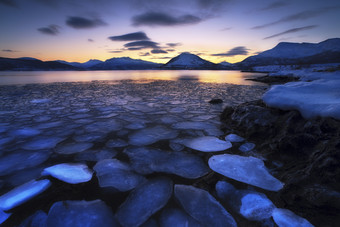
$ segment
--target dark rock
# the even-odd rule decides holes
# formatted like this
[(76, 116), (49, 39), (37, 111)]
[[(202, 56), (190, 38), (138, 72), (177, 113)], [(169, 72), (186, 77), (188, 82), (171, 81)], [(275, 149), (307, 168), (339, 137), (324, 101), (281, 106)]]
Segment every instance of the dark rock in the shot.
[(211, 104), (219, 104), (223, 103), (223, 100), (221, 99), (213, 99), (208, 102)]
[[(254, 101), (234, 107), (227, 107), (221, 115), (221, 119), (226, 134), (233, 133), (237, 134), (256, 144), (258, 153), (267, 159), (266, 164), (269, 168), (275, 168), (274, 176), (285, 183), (285, 188), (271, 198), (276, 204), (280, 204), (306, 218), (316, 225), (327, 226), (337, 226), (333, 223), (340, 223), (339, 211), (340, 173), (340, 121), (330, 118), (320, 118), (309, 120), (304, 119), (298, 111), (284, 111), (277, 109), (269, 108), (261, 101)], [(282, 163), (282, 165), (277, 166), (273, 163)]]
[(298, 77), (290, 76), (260, 76), (262, 77), (251, 78), (245, 79), (248, 80), (265, 83), (270, 85), (279, 84), (285, 84), (283, 83), (298, 81), (299, 79)]

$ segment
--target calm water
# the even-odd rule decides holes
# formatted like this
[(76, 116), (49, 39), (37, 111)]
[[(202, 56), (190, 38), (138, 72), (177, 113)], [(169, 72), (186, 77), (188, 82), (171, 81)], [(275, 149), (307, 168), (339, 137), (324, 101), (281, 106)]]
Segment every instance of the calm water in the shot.
[(125, 70), (123, 71), (36, 71), (14, 72), (9, 71), (4, 72), (0, 72), (0, 85), (24, 84), (39, 83), (66, 82), (79, 82), (81, 81), (86, 82), (96, 80), (174, 80), (196, 80), (202, 82), (223, 83), (227, 83), (243, 85), (257, 85), (258, 83), (251, 81), (245, 79), (265, 75), (260, 73), (254, 73), (235, 71), (219, 71), (197, 70), (130, 70)]

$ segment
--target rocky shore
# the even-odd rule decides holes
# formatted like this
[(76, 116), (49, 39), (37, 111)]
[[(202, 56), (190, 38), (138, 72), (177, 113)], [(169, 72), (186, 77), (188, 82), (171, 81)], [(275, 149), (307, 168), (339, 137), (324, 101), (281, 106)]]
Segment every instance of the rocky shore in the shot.
[(319, 118), (311, 120), (304, 119), (298, 111), (285, 111), (268, 107), (261, 101), (260, 100), (242, 104), (236, 107), (227, 107), (221, 116), (221, 120), (225, 131), (229, 133), (235, 133), (244, 137), (257, 145), (256, 150), (252, 155), (261, 156), (268, 167), (272, 168), (275, 176), (285, 183), (285, 187), (270, 199), (283, 207), (287, 208), (308, 219), (316, 226), (337, 226), (340, 222), (339, 211), (340, 213), (340, 195), (339, 191), (340, 185), (340, 145), (339, 141), (340, 133), (340, 121), (330, 118)]

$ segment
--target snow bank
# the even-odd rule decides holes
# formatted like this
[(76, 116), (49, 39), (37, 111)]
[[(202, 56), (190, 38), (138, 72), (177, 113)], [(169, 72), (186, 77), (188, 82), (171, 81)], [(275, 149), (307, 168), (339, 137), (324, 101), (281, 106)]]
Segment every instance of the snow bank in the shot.
[(327, 117), (332, 117), (340, 120), (340, 72), (333, 73), (312, 73), (303, 77), (302, 80), (314, 80), (311, 82), (306, 82), (304, 81), (288, 83), (283, 85), (276, 85), (263, 95), (263, 100), (267, 105), (285, 110), (292, 110), (292, 109), (300, 111), (303, 117), (308, 119), (318, 117), (316, 116)]

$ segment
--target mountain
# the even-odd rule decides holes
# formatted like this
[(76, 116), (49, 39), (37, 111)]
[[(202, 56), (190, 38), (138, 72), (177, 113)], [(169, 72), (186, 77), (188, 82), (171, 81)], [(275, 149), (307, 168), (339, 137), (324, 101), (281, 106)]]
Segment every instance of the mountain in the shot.
[(163, 64), (163, 68), (170, 69), (217, 69), (218, 67), (217, 65), (213, 63), (203, 59), (196, 55), (186, 52), (181, 54), (176, 57), (172, 58), (169, 62), (164, 65)]
[(120, 58), (113, 58), (109, 59), (104, 62), (95, 65), (89, 68), (89, 69), (94, 70), (135, 70), (152, 69), (156, 69), (160, 67), (162, 65), (155, 63), (141, 60), (137, 59), (132, 59), (128, 57), (124, 57)]
[(78, 68), (87, 69), (100, 63), (102, 63), (104, 62), (96, 59), (92, 59), (88, 61), (83, 63), (75, 62), (69, 62), (61, 60), (57, 60), (57, 62), (58, 62), (69, 65), (73, 66)]
[(335, 38), (333, 39), (329, 39), (319, 43), (296, 43), (282, 42), (273, 48), (269, 50), (263, 52), (257, 55), (249, 57), (236, 65), (243, 69), (250, 68), (254, 66), (277, 65), (311, 64), (334, 63), (340, 63), (340, 38)]
[(220, 62), (218, 65), (219, 69), (223, 69), (228, 70), (234, 69), (234, 64), (224, 61), (225, 62)]
[(24, 57), (25, 58), (6, 58), (0, 57), (0, 71), (8, 70), (15, 71), (47, 71), (52, 70), (50, 71), (67, 70), (79, 70), (79, 68), (69, 65), (65, 64), (55, 61), (42, 61), (37, 59)]

